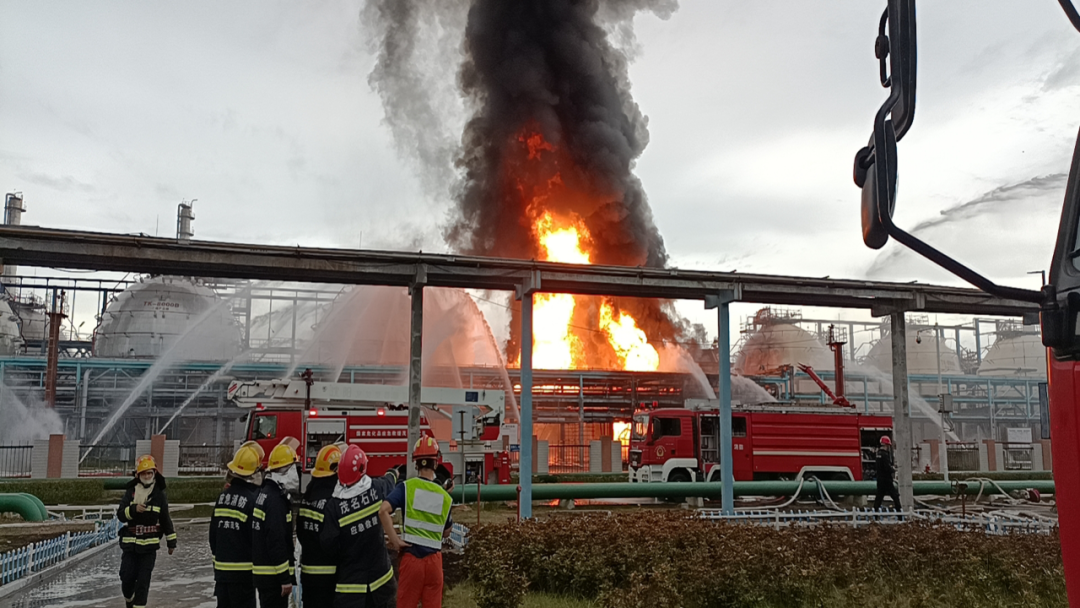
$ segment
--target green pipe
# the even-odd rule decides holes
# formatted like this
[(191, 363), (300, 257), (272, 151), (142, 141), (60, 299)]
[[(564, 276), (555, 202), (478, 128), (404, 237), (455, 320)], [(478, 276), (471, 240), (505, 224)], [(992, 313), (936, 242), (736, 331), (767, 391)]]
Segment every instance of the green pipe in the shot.
[[(533, 484), (533, 500), (623, 498), (677, 498), (690, 497), (719, 498), (722, 493), (722, 483), (681, 482), (665, 483), (591, 483)], [(876, 481), (805, 481), (799, 495), (806, 497), (818, 496), (817, 484), (821, 482), (830, 496), (871, 495), (876, 494)], [(793, 481), (771, 481), (745, 482), (734, 483), (734, 496), (792, 496), (798, 489), (800, 483)], [(914, 481), (913, 486), (914, 495), (949, 495), (959, 493), (955, 484), (942, 481)], [(1008, 492), (1023, 489), (1035, 489), (1043, 493), (1054, 493), (1054, 482), (1050, 480), (1027, 480), (1023, 481), (1000, 481), (996, 484)], [(484, 485), (481, 490), (481, 500), (508, 501), (517, 499), (517, 487), (513, 485)], [(450, 493), (456, 502), (476, 502), (477, 485), (458, 486)], [(979, 482), (960, 481), (966, 485), (965, 493), (971, 495), (979, 493)], [(987, 483), (983, 491), (984, 495), (999, 493), (994, 485)]]
[(18, 494), (6, 493), (0, 495), (0, 512), (13, 512), (19, 514), (25, 521), (32, 522), (38, 522), (45, 521), (48, 517), (47, 513), (43, 504), (40, 500), (35, 497), (25, 494)]
[(33, 501), (38, 508), (40, 514), (43, 520), (48, 520), (50, 516), (44, 503), (38, 497), (28, 493), (21, 492), (16, 494), (27, 497)]

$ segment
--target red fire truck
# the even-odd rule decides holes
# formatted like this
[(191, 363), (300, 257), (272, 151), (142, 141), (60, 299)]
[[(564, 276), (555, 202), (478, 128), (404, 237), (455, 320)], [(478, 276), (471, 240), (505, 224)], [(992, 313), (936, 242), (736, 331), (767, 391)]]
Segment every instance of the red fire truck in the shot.
[[(862, 480), (872, 475), (874, 451), (883, 435), (892, 435), (891, 417), (862, 415), (848, 408), (813, 405), (772, 404), (734, 407), (732, 417), (734, 479), (740, 481), (794, 479), (811, 474), (822, 479)], [(686, 408), (669, 408), (636, 413), (633, 418), (629, 456), (630, 482), (662, 482), (719, 481), (719, 419), (716, 401), (688, 400)]]
[[(310, 471), (320, 448), (340, 441), (359, 445), (369, 456), (369, 474), (381, 475), (391, 468), (405, 464), (408, 452), (408, 390), (407, 386), (312, 382), (299, 380), (235, 381), (229, 386), (228, 397), (240, 407), (252, 409), (248, 418), (246, 438), (262, 445), (267, 453), (284, 437), (291, 436), (300, 439), (303, 471)], [(456, 438), (453, 450), (444, 449), (444, 463), (439, 473), (441, 479), (453, 475), (457, 464), (459, 482), (509, 480), (509, 458), (491, 449), (492, 442), (498, 438), (505, 397), (503, 391), (437, 388), (425, 387), (420, 391), (425, 413), (421, 419), (421, 434), (435, 437), (432, 426), (442, 425), (447, 438), (452, 431)]]

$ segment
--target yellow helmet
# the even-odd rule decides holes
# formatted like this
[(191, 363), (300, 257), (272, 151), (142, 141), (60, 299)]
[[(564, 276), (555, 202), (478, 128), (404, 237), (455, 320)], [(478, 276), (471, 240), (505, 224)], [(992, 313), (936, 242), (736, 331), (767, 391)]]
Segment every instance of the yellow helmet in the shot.
[(270, 453), (267, 470), (271, 471), (288, 466), (293, 465), (297, 460), (297, 452), (289, 440), (291, 438), (286, 438), (273, 449)]
[(311, 475), (316, 478), (322, 478), (331, 476), (337, 473), (335, 467), (340, 460), (342, 452), (340, 447), (336, 444), (332, 444), (323, 447), (318, 454)]
[(265, 459), (266, 456), (264, 448), (256, 441), (247, 441), (240, 446), (243, 447), (251, 447), (257, 452), (260, 462)]
[(156, 469), (156, 463), (154, 459), (151, 455), (142, 455), (137, 459), (136, 468), (136, 474), (140, 474), (145, 471)]
[(249, 477), (255, 474), (258, 470), (261, 463), (261, 458), (258, 450), (254, 447), (245, 443), (236, 452), (231, 462), (227, 465), (230, 471), (241, 477)]

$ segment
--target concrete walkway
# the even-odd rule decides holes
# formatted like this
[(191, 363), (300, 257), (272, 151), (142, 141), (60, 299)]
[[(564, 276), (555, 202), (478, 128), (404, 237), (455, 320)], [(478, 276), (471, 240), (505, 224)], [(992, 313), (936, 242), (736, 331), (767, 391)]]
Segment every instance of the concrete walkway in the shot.
[[(84, 562), (76, 565), (55, 578), (0, 601), (0, 608), (119, 608), (124, 606), (120, 591), (119, 570), (121, 552), (118, 545), (111, 548)], [(156, 562), (148, 605), (156, 607), (197, 608), (213, 608), (216, 604), (213, 594), (213, 575), (207, 537), (207, 524), (178, 526), (178, 548), (172, 556), (168, 555), (163, 543)]]

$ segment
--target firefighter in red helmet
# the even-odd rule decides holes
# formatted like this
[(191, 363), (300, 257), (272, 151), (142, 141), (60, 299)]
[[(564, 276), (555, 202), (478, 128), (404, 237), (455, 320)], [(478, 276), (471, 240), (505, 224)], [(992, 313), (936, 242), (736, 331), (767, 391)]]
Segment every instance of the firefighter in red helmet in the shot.
[[(452, 523), (450, 515), (451, 497), (436, 480), (436, 470), (441, 460), (439, 445), (433, 437), (427, 436), (420, 438), (413, 450), (412, 458), (416, 462), (417, 476), (399, 484), (382, 505), (380, 519), (390, 545), (400, 554), (397, 608), (415, 608), (421, 604), (426, 608), (441, 608), (443, 585), (443, 569), (441, 549), (444, 536), (448, 534)], [(402, 539), (393, 528), (392, 513), (398, 509), (403, 510)]]
[(379, 521), (379, 512), (385, 498), (393, 489), (397, 482), (397, 474), (392, 470), (377, 479), (367, 475), (368, 459), (359, 446), (349, 445), (338, 462), (338, 483), (326, 507), (320, 538), (324, 549), (335, 565), (337, 575), (333, 608), (380, 608), (394, 605), (396, 593), (392, 567)]
[(899, 495), (894, 481), (895, 467), (891, 439), (887, 434), (880, 438), (880, 444), (875, 457), (876, 483), (876, 494), (874, 505), (874, 510), (880, 510), (883, 500), (886, 495), (892, 499), (894, 510), (902, 510)]

